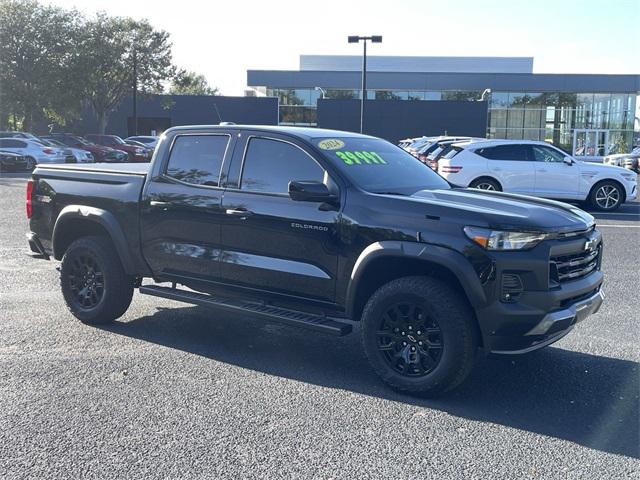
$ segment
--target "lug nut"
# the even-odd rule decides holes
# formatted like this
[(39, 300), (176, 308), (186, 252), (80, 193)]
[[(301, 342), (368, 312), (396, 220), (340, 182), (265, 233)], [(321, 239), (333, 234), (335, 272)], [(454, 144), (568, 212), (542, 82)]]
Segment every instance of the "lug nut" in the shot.
[(412, 330), (412, 326), (409, 326), (408, 329), (411, 330)]
[(403, 346), (407, 346), (407, 342), (402, 342)]
[(417, 335), (420, 335), (422, 333), (419, 329), (417, 332)]
[(415, 352), (416, 348), (412, 346), (411, 349), (412, 352)]
[(404, 336), (405, 334), (404, 330), (403, 332), (402, 330), (401, 335)]
[(420, 342), (419, 340), (418, 345), (422, 346), (422, 344), (423, 344), (421, 340)]

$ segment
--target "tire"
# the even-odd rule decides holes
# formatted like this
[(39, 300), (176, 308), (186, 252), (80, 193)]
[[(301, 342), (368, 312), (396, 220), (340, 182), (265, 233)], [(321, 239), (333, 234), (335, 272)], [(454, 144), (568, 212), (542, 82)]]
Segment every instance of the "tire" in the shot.
[(445, 283), (434, 278), (414, 276), (396, 279), (380, 287), (371, 297), (364, 308), (362, 318), (362, 338), (363, 346), (372, 367), (385, 383), (399, 392), (424, 396), (434, 396), (449, 391), (462, 383), (472, 370), (477, 352), (479, 335), (474, 315), (465, 298)]
[(134, 285), (134, 277), (126, 275), (119, 257), (110, 239), (98, 236), (82, 237), (74, 242), (68, 247), (62, 260), (60, 281), (63, 295), (68, 308), (74, 316), (84, 323), (96, 325), (110, 323), (125, 313), (132, 300)]
[(501, 185), (496, 181), (490, 178), (486, 177), (482, 177), (472, 181), (469, 186), (471, 188), (493, 191), (502, 191)]
[(26, 170), (29, 171), (33, 171), (37, 165), (37, 164), (36, 160), (32, 157), (31, 156), (27, 156), (26, 159), (27, 163), (26, 166)]
[(624, 200), (625, 194), (623, 187), (615, 181), (606, 180), (598, 183), (592, 188), (589, 197), (589, 204), (595, 209), (601, 211), (613, 211), (620, 207)]

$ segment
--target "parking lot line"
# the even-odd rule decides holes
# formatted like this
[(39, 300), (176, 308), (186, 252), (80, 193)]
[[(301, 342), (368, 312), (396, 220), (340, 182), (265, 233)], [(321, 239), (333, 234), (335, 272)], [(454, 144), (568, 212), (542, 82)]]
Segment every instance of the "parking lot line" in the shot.
[(640, 225), (628, 225), (610, 224), (597, 224), (597, 226), (598, 228), (603, 227), (622, 228), (640, 228)]

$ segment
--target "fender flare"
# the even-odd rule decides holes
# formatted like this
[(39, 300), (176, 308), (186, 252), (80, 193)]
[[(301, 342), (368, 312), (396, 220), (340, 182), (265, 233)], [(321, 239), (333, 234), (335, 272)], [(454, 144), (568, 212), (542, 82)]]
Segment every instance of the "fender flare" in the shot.
[(471, 306), (475, 308), (486, 303), (486, 295), (477, 274), (467, 259), (460, 253), (452, 249), (433, 244), (403, 241), (380, 241), (370, 245), (363, 250), (354, 264), (347, 289), (346, 299), (347, 313), (351, 317), (354, 312), (358, 286), (367, 267), (372, 261), (382, 257), (389, 258), (397, 258), (422, 260), (436, 264), (450, 271), (463, 287)]
[(128, 248), (128, 244), (123, 231), (118, 222), (113, 214), (105, 210), (94, 207), (79, 205), (68, 205), (62, 209), (56, 220), (53, 230), (52, 238), (52, 242), (54, 258), (60, 259), (63, 252), (59, 252), (56, 247), (58, 242), (56, 240), (63, 232), (65, 224), (72, 220), (79, 219), (96, 223), (102, 226), (108, 233), (116, 249), (126, 273), (132, 275), (137, 274), (133, 269), (135, 264)]

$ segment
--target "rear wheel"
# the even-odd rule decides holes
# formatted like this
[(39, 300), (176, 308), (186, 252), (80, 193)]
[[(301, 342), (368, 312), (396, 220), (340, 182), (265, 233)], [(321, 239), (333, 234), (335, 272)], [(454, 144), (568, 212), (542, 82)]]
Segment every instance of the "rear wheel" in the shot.
[(362, 341), (366, 353), (373, 368), (383, 381), (398, 391), (428, 396), (442, 393), (454, 388), (464, 381), (472, 369), (478, 344), (478, 335), (473, 314), (463, 297), (445, 283), (429, 277), (405, 277), (391, 281), (377, 290), (366, 304), (363, 313)]
[(473, 188), (492, 191), (502, 191), (500, 184), (496, 181), (490, 178), (480, 178), (471, 182), (470, 187)]
[(65, 253), (61, 266), (61, 288), (67, 306), (73, 315), (84, 323), (93, 324), (102, 324), (111, 322), (121, 316), (128, 308), (132, 299), (134, 284), (134, 277), (129, 276), (125, 273), (117, 253), (110, 240), (104, 237), (91, 236), (78, 239), (71, 244)]
[(589, 198), (590, 203), (593, 208), (603, 211), (611, 211), (617, 209), (622, 203), (624, 199), (624, 192), (618, 183), (611, 181), (601, 181), (592, 188)]

